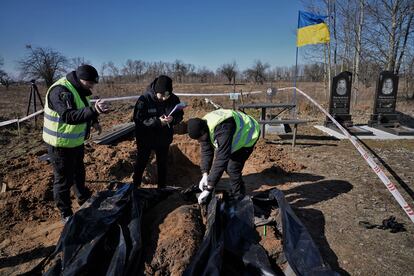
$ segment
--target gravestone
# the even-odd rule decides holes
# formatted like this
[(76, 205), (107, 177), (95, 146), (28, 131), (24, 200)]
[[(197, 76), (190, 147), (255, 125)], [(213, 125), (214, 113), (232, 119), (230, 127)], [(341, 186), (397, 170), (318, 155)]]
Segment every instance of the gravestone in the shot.
[(373, 112), (368, 123), (369, 126), (376, 126), (393, 127), (397, 126), (399, 122), (398, 115), (395, 111), (397, 97), (398, 85), (398, 76), (392, 72), (388, 71), (384, 71), (380, 73), (378, 80), (376, 88), (374, 101)]
[(375, 94), (373, 110), (373, 114), (370, 116), (370, 120), (368, 121), (368, 125), (397, 135), (414, 135), (414, 130), (400, 125), (399, 118), (399, 114), (395, 112), (397, 97), (399, 76), (390, 71), (382, 71), (379, 76), (376, 87)]
[[(352, 80), (352, 73), (345, 71), (339, 74), (333, 78), (331, 89), (329, 105), (329, 112), (332, 117), (336, 120), (343, 126), (352, 126), (353, 124), (350, 113), (351, 88)], [(333, 122), (327, 117), (325, 122), (325, 126), (333, 125)]]
[[(329, 105), (329, 111), (330, 115), (352, 134), (359, 135), (371, 135), (374, 133), (353, 125), (352, 117), (350, 113), (351, 92), (352, 84), (352, 72), (344, 71), (339, 74), (333, 78), (332, 82)], [(329, 117), (326, 118), (324, 125), (334, 130), (339, 131), (339, 130)]]

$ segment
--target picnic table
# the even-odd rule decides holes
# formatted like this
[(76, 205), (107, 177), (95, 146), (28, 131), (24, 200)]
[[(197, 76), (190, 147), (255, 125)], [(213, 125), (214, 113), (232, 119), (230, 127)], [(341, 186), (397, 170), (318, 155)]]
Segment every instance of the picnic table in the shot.
[[(281, 124), (288, 125), (293, 125), (292, 147), (296, 145), (296, 140), (297, 128), (299, 124), (303, 124), (308, 122), (307, 120), (303, 120), (294, 118), (283, 119), (279, 119), (278, 116), (285, 112), (293, 109), (297, 105), (288, 103), (254, 103), (250, 104), (243, 104), (238, 106), (238, 109), (244, 112), (246, 108), (247, 109), (261, 109), (260, 118), (258, 122), (261, 126), (262, 138), (265, 138), (265, 125), (277, 125)], [(275, 114), (272, 114), (275, 118), (270, 120), (266, 118), (266, 114), (269, 109), (275, 109), (277, 110)]]

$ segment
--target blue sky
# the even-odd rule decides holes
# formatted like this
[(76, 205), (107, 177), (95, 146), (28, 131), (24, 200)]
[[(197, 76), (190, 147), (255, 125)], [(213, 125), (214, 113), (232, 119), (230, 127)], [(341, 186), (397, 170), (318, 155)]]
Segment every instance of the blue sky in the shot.
[(123, 65), (127, 59), (138, 59), (146, 61), (162, 61), (171, 62), (178, 59), (186, 63), (191, 63), (198, 67), (205, 66), (213, 70), (225, 63), (236, 61), (239, 69), (243, 70), (252, 65), (256, 59), (269, 63), (272, 67), (291, 65), (295, 63), (295, 45), (298, 10), (304, 8), (299, 0), (255, 0), (207, 0), (201, 1), (191, 0), (145, 0), (117, 0), (40, 0), (36, 1), (10, 0), (1, 0), (2, 13), (0, 17), (0, 56), (5, 60), (3, 68), (8, 72), (15, 72), (17, 68), (16, 61), (24, 57), (27, 52), (25, 45), (30, 44), (34, 47), (48, 47), (58, 51), (67, 57), (83, 57), (98, 68), (104, 62), (112, 61), (119, 66)]

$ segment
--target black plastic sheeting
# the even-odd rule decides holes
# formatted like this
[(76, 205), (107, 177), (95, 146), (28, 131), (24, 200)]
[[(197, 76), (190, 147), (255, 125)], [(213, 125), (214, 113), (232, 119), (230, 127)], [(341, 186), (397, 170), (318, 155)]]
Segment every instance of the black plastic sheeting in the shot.
[[(306, 275), (339, 275), (326, 265), (309, 233), (293, 211), (280, 190), (273, 189), (268, 192), (254, 197), (247, 196), (241, 199), (229, 201), (213, 197), (208, 206), (206, 233), (197, 253), (193, 257), (184, 275)], [(66, 224), (54, 252), (33, 269), (24, 275), (80, 275), (139, 275), (142, 246), (141, 235), (141, 221), (143, 212), (167, 197), (174, 190), (154, 189), (140, 189), (125, 183), (117, 189), (101, 192), (86, 203)], [(277, 223), (277, 228), (282, 234), (284, 256), (288, 264), (287, 270), (283, 271), (270, 262), (265, 250), (259, 243), (260, 237), (255, 228), (255, 218), (270, 217), (271, 209), (280, 208), (277, 217), (266, 220)]]
[(41, 275), (47, 266), (47, 271), (42, 275), (135, 275), (139, 267), (139, 263), (142, 246), (141, 235), (141, 219), (144, 210), (166, 198), (171, 191), (152, 189), (139, 189), (130, 184), (126, 184), (114, 191), (110, 190), (101, 192), (89, 201), (66, 223), (54, 252), (33, 269), (24, 275)]
[[(268, 194), (263, 194), (253, 198), (246, 196), (242, 200), (226, 203), (213, 198), (209, 204), (208, 211), (207, 228), (204, 239), (198, 251), (184, 274), (185, 276), (197, 275), (282, 275), (286, 274), (295, 275), (340, 275), (331, 270), (322, 258), (319, 251), (307, 230), (295, 214), (285, 198), (282, 192), (276, 189), (271, 189)], [(259, 238), (254, 226), (254, 216), (269, 216), (272, 208), (279, 208), (279, 227), (283, 237), (283, 250), (289, 267), (283, 272), (279, 269), (271, 266), (269, 259), (264, 249), (259, 243)], [(275, 222), (278, 218), (274, 218)]]
[(317, 247), (306, 228), (296, 215), (285, 198), (283, 192), (273, 188), (269, 193), (269, 199), (276, 199), (279, 207), (282, 220), (283, 245), (284, 253), (289, 264), (293, 271), (298, 275), (340, 275), (331, 269), (324, 261)]
[(204, 239), (199, 250), (194, 257), (191, 263), (184, 273), (184, 275), (276, 275), (273, 271), (265, 251), (259, 243), (260, 238), (254, 227), (254, 210), (252, 200), (246, 196), (242, 200), (230, 202), (227, 204), (214, 198), (210, 202), (208, 208), (207, 228)]

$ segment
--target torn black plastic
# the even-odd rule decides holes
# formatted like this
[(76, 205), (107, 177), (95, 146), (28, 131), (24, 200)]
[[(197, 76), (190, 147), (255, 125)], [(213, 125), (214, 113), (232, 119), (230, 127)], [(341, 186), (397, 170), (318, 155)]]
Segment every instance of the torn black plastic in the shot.
[(132, 185), (126, 184), (114, 191), (110, 190), (101, 192), (86, 203), (85, 207), (76, 212), (66, 224), (54, 252), (33, 269), (24, 275), (68, 275), (135, 275), (140, 265), (140, 256), (142, 247), (141, 234), (141, 220), (143, 211), (167, 197), (172, 191), (155, 189), (139, 189)]
[[(339, 275), (326, 264), (307, 230), (295, 214), (285, 198), (282, 192), (276, 189), (272, 189), (267, 193), (252, 198), (248, 196), (239, 201), (232, 201), (227, 204), (216, 198), (212, 199), (208, 206), (207, 227), (204, 239), (198, 251), (183, 275), (280, 275), (284, 273), (270, 265), (269, 258), (264, 249), (259, 243), (260, 238), (254, 228), (255, 215), (261, 218), (266, 217), (269, 223), (280, 222), (277, 226), (283, 236), (283, 249), (288, 265), (285, 273), (291, 275), (292, 270), (296, 275)], [(278, 218), (269, 219), (271, 208), (280, 208)]]

